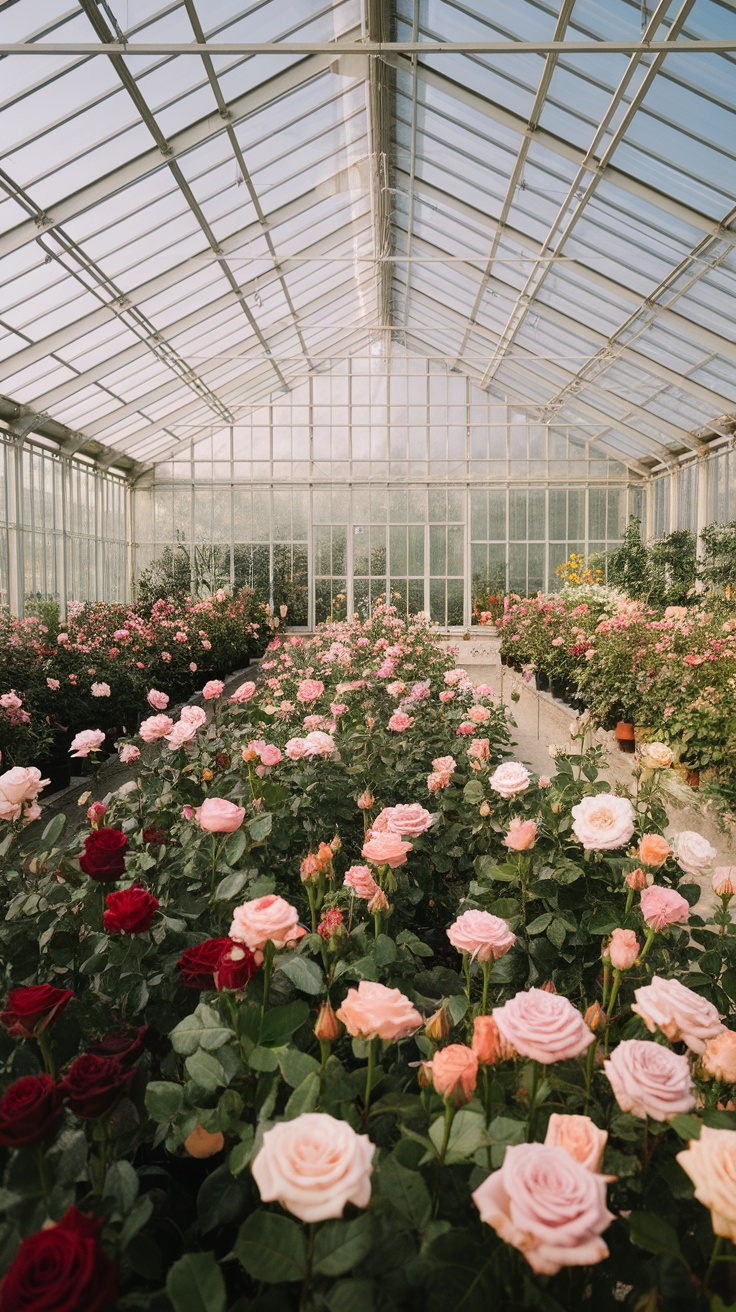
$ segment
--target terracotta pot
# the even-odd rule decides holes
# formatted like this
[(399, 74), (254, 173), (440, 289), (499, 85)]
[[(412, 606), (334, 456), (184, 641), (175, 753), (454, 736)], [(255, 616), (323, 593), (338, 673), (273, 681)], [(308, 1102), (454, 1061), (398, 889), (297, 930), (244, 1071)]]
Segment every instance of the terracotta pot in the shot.
[(687, 770), (686, 781), (689, 786), (694, 789), (698, 789), (700, 784), (700, 769), (696, 769), (692, 770)]
[(633, 753), (635, 749), (635, 735), (634, 726), (632, 722), (619, 721), (616, 726), (615, 731), (615, 737), (621, 750), (627, 753)]

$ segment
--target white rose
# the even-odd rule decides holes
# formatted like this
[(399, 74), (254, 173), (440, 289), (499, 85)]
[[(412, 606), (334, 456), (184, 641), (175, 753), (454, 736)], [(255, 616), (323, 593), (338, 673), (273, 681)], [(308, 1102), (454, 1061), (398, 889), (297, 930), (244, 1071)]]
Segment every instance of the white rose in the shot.
[(642, 1018), (650, 1032), (654, 1033), (657, 1027), (672, 1042), (683, 1042), (695, 1053), (702, 1054), (708, 1042), (724, 1030), (717, 1009), (713, 1004), (684, 985), (678, 980), (654, 976), (649, 984), (635, 990), (635, 1002), (630, 1009)]
[(611, 850), (625, 846), (633, 836), (635, 816), (632, 804), (628, 799), (604, 793), (585, 797), (572, 810), (574, 834), (587, 850)]
[(661, 742), (651, 742), (643, 745), (641, 749), (641, 763), (644, 768), (651, 770), (662, 770), (670, 767), (674, 758), (672, 750), (665, 744)]
[(694, 831), (684, 831), (674, 836), (673, 843), (675, 857), (680, 867), (685, 873), (695, 876), (703, 874), (710, 866), (717, 855), (716, 849), (701, 835)]
[(531, 779), (530, 772), (521, 764), (517, 762), (505, 762), (498, 766), (489, 780), (490, 787), (503, 798), (508, 799), (526, 790), (529, 786)]
[(312, 1222), (341, 1217), (347, 1202), (364, 1208), (370, 1203), (372, 1162), (375, 1147), (367, 1135), (359, 1135), (347, 1122), (323, 1113), (305, 1113), (290, 1121), (279, 1122), (264, 1134), (263, 1143), (252, 1164), (252, 1173), (264, 1202), (276, 1202), (304, 1222)]
[(699, 1140), (691, 1140), (688, 1149), (677, 1154), (677, 1161), (695, 1185), (695, 1195), (702, 1204), (710, 1210), (714, 1234), (736, 1240), (736, 1131), (702, 1126)]

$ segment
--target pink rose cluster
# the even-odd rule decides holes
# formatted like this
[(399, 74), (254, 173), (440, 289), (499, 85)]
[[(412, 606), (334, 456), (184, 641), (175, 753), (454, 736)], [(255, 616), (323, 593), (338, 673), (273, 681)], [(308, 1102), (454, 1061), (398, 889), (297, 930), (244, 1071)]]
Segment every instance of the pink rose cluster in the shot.
[(432, 761), (433, 770), (427, 779), (427, 786), (430, 793), (435, 793), (448, 787), (452, 781), (452, 776), (456, 769), (456, 762), (452, 756), (447, 756), (436, 758)]

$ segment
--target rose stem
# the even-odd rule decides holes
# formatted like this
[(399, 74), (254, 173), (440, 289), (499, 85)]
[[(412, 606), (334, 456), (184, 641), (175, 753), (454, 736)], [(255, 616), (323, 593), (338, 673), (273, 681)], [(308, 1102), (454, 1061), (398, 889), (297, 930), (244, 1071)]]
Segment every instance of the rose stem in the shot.
[(539, 1064), (536, 1060), (532, 1060), (531, 1064), (532, 1068), (532, 1084), (529, 1101), (529, 1113), (526, 1138), (527, 1142), (532, 1141), (534, 1120), (536, 1107), (535, 1108), (539, 1078)]
[(483, 978), (483, 988), (481, 1006), (481, 1014), (486, 1016), (488, 997), (489, 983), (491, 968), (491, 960), (482, 962)]

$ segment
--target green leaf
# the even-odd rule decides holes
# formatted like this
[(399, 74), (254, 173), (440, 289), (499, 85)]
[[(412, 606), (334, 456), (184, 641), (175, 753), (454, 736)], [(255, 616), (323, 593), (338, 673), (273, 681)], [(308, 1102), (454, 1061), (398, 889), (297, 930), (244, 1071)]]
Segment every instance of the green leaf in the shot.
[[(489, 1142), (485, 1129), (485, 1117), (480, 1114), (462, 1107), (455, 1115), (452, 1125), (446, 1158), (447, 1163), (466, 1161), (481, 1146)], [(430, 1138), (439, 1155), (444, 1135), (444, 1115), (434, 1121), (429, 1131)]]
[(408, 1169), (399, 1162), (394, 1155), (384, 1161), (378, 1175), (378, 1184), (382, 1195), (388, 1198), (392, 1205), (413, 1228), (423, 1230), (431, 1218), (432, 1210), (431, 1196), (423, 1179), (418, 1171)]
[(241, 1140), (232, 1150), (229, 1155), (228, 1164), (230, 1172), (236, 1177), (241, 1174), (250, 1161), (253, 1152), (255, 1131), (253, 1125), (248, 1125), (241, 1131)]
[(372, 1248), (374, 1236), (372, 1217), (368, 1212), (351, 1221), (334, 1221), (321, 1226), (315, 1237), (313, 1268), (315, 1274), (333, 1277), (341, 1275), (353, 1270), (362, 1262)]
[(639, 1247), (655, 1254), (664, 1254), (682, 1260), (678, 1237), (675, 1229), (659, 1217), (649, 1212), (633, 1212), (629, 1218), (629, 1235), (632, 1242)]
[(309, 1014), (309, 1004), (302, 1000), (296, 1000), (286, 1005), (270, 1009), (263, 1019), (260, 1030), (259, 1043), (263, 1045), (278, 1047), (283, 1046), (291, 1036), (305, 1021)]
[(207, 1176), (200, 1187), (197, 1197), (197, 1212), (199, 1223), (203, 1233), (209, 1233), (219, 1226), (230, 1224), (237, 1221), (245, 1214), (249, 1197), (249, 1186), (243, 1179), (234, 1179), (228, 1163), (224, 1163)]
[(551, 923), (554, 917), (552, 912), (545, 912), (537, 917), (527, 925), (527, 934), (531, 936), (544, 932)]
[(479, 780), (471, 779), (465, 786), (463, 790), (463, 798), (466, 803), (473, 806), (479, 805), (483, 802), (484, 794), (483, 787)]
[(373, 952), (374, 958), (378, 966), (382, 966), (390, 964), (396, 960), (397, 954), (397, 948), (392, 938), (385, 934), (380, 934), (375, 941)]
[(292, 1093), (287, 1103), (284, 1114), (285, 1120), (291, 1120), (305, 1113), (314, 1111), (318, 1105), (320, 1090), (320, 1077), (318, 1073), (312, 1071)]
[(214, 1253), (188, 1253), (172, 1266), (167, 1276), (166, 1291), (176, 1312), (226, 1312), (227, 1300), (225, 1281)]
[(109, 1167), (105, 1176), (104, 1197), (113, 1199), (118, 1211), (125, 1215), (131, 1210), (138, 1194), (139, 1184), (137, 1174), (130, 1162), (120, 1159)]
[(248, 1058), (248, 1063), (251, 1069), (260, 1072), (268, 1072), (275, 1071), (278, 1066), (278, 1055), (274, 1049), (260, 1046), (256, 1046), (252, 1050)]
[(49, 848), (54, 846), (63, 831), (66, 821), (66, 817), (64, 813), (59, 813), (51, 819), (44, 829), (39, 846), (43, 847), (44, 844), (48, 844)]
[(255, 1280), (270, 1283), (278, 1283), (303, 1280), (306, 1272), (306, 1243), (303, 1231), (296, 1222), (286, 1217), (261, 1211), (255, 1211), (249, 1216), (241, 1227), (233, 1247), (235, 1255), (248, 1274)]
[(244, 829), (240, 828), (232, 834), (225, 844), (222, 854), (226, 863), (231, 866), (235, 866), (238, 861), (242, 856), (246, 846), (246, 835)]
[(264, 841), (272, 831), (272, 822), (273, 818), (271, 813), (266, 813), (252, 819), (247, 823), (251, 838), (254, 844)]
[(145, 1095), (145, 1106), (152, 1119), (158, 1122), (167, 1122), (172, 1120), (183, 1107), (184, 1091), (182, 1087), (173, 1083), (162, 1081), (152, 1081), (147, 1084)]
[(669, 1123), (681, 1139), (688, 1141), (692, 1139), (699, 1139), (702, 1128), (702, 1123), (696, 1116), (684, 1114), (678, 1114), (670, 1118)]
[(186, 1059), (185, 1066), (188, 1076), (206, 1091), (213, 1091), (227, 1083), (224, 1070), (220, 1062), (210, 1054), (201, 1050), (199, 1050)]
[(567, 929), (563, 920), (556, 918), (552, 922), (547, 928), (547, 938), (560, 950), (565, 940)]
[(292, 954), (280, 957), (278, 961), (278, 969), (301, 991), (311, 995), (319, 994), (324, 988), (324, 976), (319, 966), (308, 958), (292, 953)]
[(284, 1081), (294, 1089), (303, 1082), (309, 1074), (319, 1072), (320, 1066), (316, 1059), (310, 1055), (302, 1052), (296, 1048), (289, 1046), (281, 1049), (278, 1053), (278, 1062)]
[[(219, 882), (216, 888), (214, 896), (216, 900), (221, 900), (225, 901), (233, 899), (239, 894), (248, 881), (249, 875), (243, 872), (229, 874)], [(240, 830), (239, 832), (242, 836), (244, 841), (244, 836)]]

